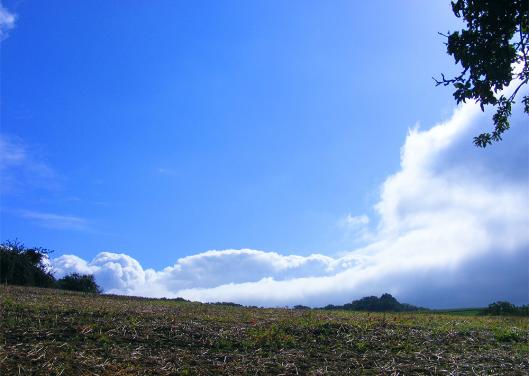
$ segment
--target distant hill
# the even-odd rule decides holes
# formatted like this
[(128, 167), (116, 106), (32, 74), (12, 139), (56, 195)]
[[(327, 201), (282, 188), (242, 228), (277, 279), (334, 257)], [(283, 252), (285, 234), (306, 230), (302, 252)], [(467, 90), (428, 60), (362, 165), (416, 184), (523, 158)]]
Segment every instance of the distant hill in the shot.
[(358, 300), (354, 300), (350, 303), (342, 305), (328, 305), (322, 308), (328, 310), (347, 310), (358, 311), (381, 312), (407, 312), (423, 310), (428, 310), (425, 308), (419, 307), (404, 303), (401, 303), (390, 294), (386, 293), (379, 298), (375, 296), (364, 297)]

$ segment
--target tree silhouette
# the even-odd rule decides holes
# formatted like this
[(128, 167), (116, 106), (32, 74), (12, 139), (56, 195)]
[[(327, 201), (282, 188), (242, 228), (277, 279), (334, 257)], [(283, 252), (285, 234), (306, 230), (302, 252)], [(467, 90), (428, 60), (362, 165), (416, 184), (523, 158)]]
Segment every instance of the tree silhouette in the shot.
[[(496, 106), (496, 112), (493, 116), (494, 129), (474, 137), (474, 144), (479, 147), (485, 147), (495, 141), (500, 141), (504, 132), (509, 129), (512, 105), (521, 87), (529, 83), (529, 0), (458, 0), (452, 3), (452, 10), (456, 17), (461, 18), (466, 22), (466, 29), (445, 34), (440, 34), (447, 38), (447, 53), (453, 56), (456, 64), (460, 64), (463, 70), (457, 77), (447, 79), (442, 73), (440, 80), (434, 78), (436, 85), (452, 85), (455, 89), (453, 94), (457, 103), (472, 99), (479, 103), (483, 112), (486, 105)], [(514, 80), (519, 81), (511, 94), (499, 93)], [(529, 114), (529, 94), (522, 98), (525, 113)]]

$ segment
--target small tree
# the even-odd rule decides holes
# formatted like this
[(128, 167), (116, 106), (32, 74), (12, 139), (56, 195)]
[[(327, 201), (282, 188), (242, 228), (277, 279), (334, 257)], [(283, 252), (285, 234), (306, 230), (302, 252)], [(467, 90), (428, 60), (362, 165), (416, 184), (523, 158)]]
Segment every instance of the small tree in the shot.
[(102, 292), (102, 289), (96, 283), (93, 275), (82, 275), (77, 273), (73, 273), (66, 276), (62, 278), (57, 281), (57, 287), (61, 289), (75, 291), (85, 292), (90, 293), (94, 293), (98, 294)]

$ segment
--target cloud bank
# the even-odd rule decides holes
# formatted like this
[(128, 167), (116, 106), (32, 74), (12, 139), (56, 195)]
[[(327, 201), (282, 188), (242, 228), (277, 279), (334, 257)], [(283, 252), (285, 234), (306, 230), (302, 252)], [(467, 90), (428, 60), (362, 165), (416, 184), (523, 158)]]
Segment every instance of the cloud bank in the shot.
[[(331, 303), (341, 304), (362, 296), (390, 292), (403, 301), (433, 307), (447, 307), (484, 305), (498, 299), (506, 299), (519, 304), (529, 301), (529, 140), (527, 136), (527, 118), (519, 108), (514, 108), (511, 127), (503, 142), (483, 150), (477, 149), (472, 145), (472, 137), (480, 132), (483, 125), (490, 123), (490, 114), (481, 112), (478, 106), (468, 103), (456, 110), (449, 120), (424, 131), (414, 129), (410, 131), (402, 148), (400, 170), (387, 178), (380, 188), (380, 198), (375, 208), (379, 217), (375, 232), (369, 234), (369, 244), (336, 258), (317, 254), (307, 256), (286, 255), (249, 249), (210, 251), (182, 258), (163, 270), (143, 269), (139, 262), (126, 254), (102, 252), (89, 262), (71, 254), (51, 260), (57, 276), (72, 272), (93, 273), (106, 292), (147, 296), (181, 297), (202, 301), (231, 301), (250, 305), (279, 306), (301, 304), (319, 306)], [(348, 215), (343, 224), (356, 229), (370, 223), (369, 217)]]

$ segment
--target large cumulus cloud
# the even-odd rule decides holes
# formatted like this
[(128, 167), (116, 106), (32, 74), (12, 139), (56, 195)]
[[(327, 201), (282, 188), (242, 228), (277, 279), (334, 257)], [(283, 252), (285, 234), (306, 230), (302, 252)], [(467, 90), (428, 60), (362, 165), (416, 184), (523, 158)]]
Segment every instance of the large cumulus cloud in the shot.
[(368, 238), (371, 243), (337, 258), (321, 255), (297, 256), (252, 250), (209, 251), (179, 259), (174, 265), (161, 270), (143, 269), (137, 261), (127, 255), (103, 252), (89, 262), (72, 255), (61, 256), (51, 262), (58, 275), (74, 271), (92, 273), (107, 292), (153, 296), (182, 297), (204, 301), (227, 301), (270, 306), (299, 304), (320, 305), (345, 302), (368, 294), (394, 293), (400, 299), (413, 303), (435, 307), (481, 305), (496, 299), (507, 299), (517, 303), (528, 302), (529, 284), (529, 144), (527, 134), (527, 119), (518, 106), (514, 108), (511, 128), (502, 142), (484, 150), (473, 148), (471, 140), (490, 120), (490, 113), (483, 114), (475, 104), (468, 103), (456, 110), (449, 120), (424, 131), (416, 129), (410, 131), (401, 150), (401, 168), (381, 185), (379, 202), (374, 206), (379, 217), (376, 229)]

